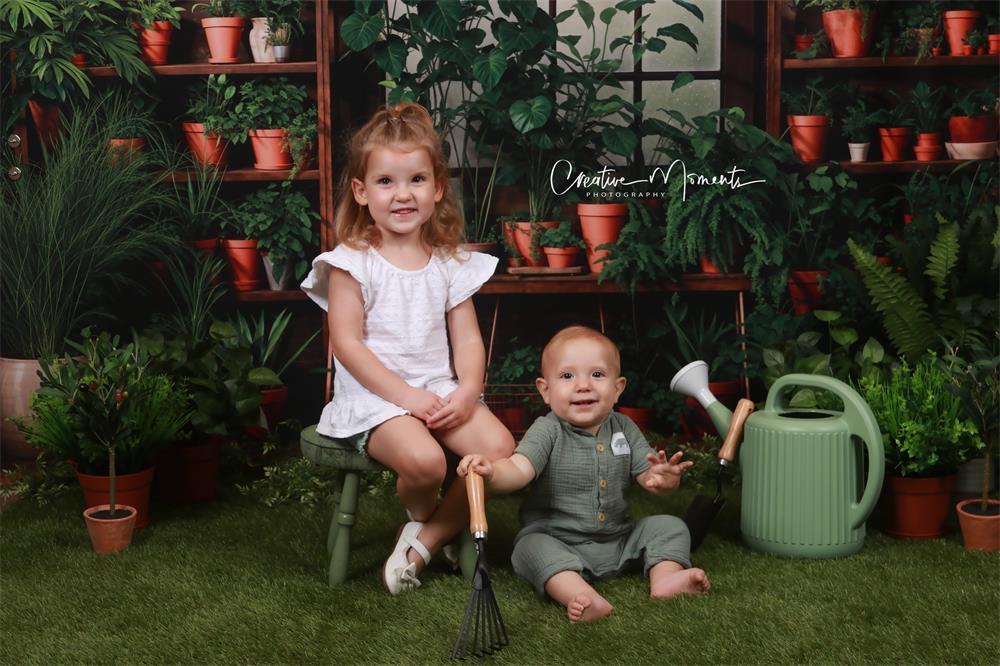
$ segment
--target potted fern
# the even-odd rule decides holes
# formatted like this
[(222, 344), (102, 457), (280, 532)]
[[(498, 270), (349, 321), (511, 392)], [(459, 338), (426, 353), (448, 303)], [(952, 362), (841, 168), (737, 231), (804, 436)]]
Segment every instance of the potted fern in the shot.
[(851, 162), (863, 162), (867, 161), (870, 146), (871, 130), (873, 125), (872, 120), (872, 115), (868, 110), (866, 102), (863, 98), (857, 97), (853, 103), (846, 108), (842, 123), (843, 132), (846, 135)]
[(541, 236), (540, 244), (549, 266), (555, 268), (567, 268), (579, 265), (582, 250), (585, 246), (584, 242), (573, 230), (570, 221), (562, 221), (558, 227), (546, 230)]
[(883, 162), (901, 161), (907, 159), (912, 141), (914, 120), (912, 102), (903, 99), (893, 91), (889, 91), (897, 98), (897, 102), (892, 108), (881, 108), (873, 114), (875, 123), (878, 127)]
[(911, 98), (917, 135), (917, 142), (914, 150), (918, 161), (932, 161), (940, 158), (944, 148), (942, 139), (943, 111), (944, 96), (947, 90), (942, 87), (932, 87), (924, 81), (919, 81), (914, 87), (911, 93)]

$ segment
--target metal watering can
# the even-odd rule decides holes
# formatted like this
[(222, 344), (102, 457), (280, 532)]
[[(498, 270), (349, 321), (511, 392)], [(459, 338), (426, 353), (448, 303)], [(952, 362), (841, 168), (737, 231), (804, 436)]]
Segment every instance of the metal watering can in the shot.
[[(829, 558), (851, 555), (863, 547), (866, 520), (879, 497), (884, 475), (884, 453), (880, 430), (868, 404), (849, 386), (831, 377), (805, 374), (789, 374), (778, 379), (769, 390), (764, 409), (754, 413), (746, 420), (739, 460), (742, 474), (741, 525), (742, 538), (751, 549), (786, 557)], [(706, 410), (719, 433), (726, 433), (733, 414), (708, 390), (708, 365), (702, 361), (693, 361), (680, 370), (671, 381), (670, 389), (695, 398)], [(822, 389), (837, 395), (844, 403), (844, 412), (791, 408), (785, 402), (788, 389), (795, 386)], [(869, 453), (866, 480), (862, 445)]]

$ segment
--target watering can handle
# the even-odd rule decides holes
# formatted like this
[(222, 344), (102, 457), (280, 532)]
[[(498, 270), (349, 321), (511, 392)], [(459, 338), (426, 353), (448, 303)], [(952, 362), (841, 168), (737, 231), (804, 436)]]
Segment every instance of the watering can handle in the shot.
[(844, 404), (843, 418), (851, 435), (859, 437), (866, 445), (869, 458), (869, 469), (863, 494), (859, 503), (851, 505), (852, 529), (859, 527), (872, 511), (880, 493), (884, 476), (884, 451), (880, 429), (870, 408), (861, 396), (851, 387), (837, 379), (821, 375), (801, 374), (789, 374), (778, 379), (772, 386), (766, 400), (765, 411), (781, 411), (787, 408), (783, 396), (787, 388), (794, 386), (804, 386), (826, 390), (840, 397)]

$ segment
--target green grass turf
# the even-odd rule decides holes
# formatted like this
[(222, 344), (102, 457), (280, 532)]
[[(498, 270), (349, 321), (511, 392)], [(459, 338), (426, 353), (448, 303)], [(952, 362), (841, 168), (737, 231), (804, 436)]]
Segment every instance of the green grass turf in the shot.
[[(268, 508), (228, 490), (219, 501), (195, 509), (154, 505), (153, 524), (137, 534), (128, 550), (110, 557), (92, 554), (81, 514), (82, 497), (74, 491), (44, 509), (26, 500), (3, 511), (0, 545), (0, 663), (6, 664), (439, 663), (447, 662), (471, 584), (433, 564), (420, 590), (395, 598), (383, 592), (379, 572), (404, 514), (395, 498), (363, 495), (348, 585), (333, 590), (326, 586), (325, 537), (329, 511), (296, 506)], [(751, 552), (739, 543), (735, 501), (730, 501), (694, 562), (708, 572), (713, 586), (709, 597), (650, 601), (645, 580), (638, 575), (597, 583), (596, 588), (617, 607), (611, 618), (591, 625), (569, 625), (560, 606), (537, 598), (528, 585), (513, 574), (509, 562), (518, 498), (501, 498), (490, 504), (491, 536), (488, 546), (491, 576), (512, 643), (491, 660), (499, 664), (838, 663), (1000, 663), (997, 623), (1000, 610), (1000, 554), (965, 552), (957, 534), (931, 542), (900, 542), (871, 529), (863, 552), (841, 560), (788, 560)], [(691, 492), (660, 500), (637, 491), (632, 512), (637, 516), (660, 512), (684, 514)]]

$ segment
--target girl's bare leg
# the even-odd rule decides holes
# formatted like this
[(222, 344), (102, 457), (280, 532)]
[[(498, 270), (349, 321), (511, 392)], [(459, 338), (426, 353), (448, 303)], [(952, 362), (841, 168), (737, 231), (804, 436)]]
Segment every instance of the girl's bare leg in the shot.
[(407, 509), (414, 520), (425, 521), (434, 513), (440, 488), (446, 472), (446, 465), (444, 451), (421, 420), (411, 416), (405, 415), (390, 419), (377, 427), (370, 433), (367, 448), (370, 456), (395, 471), (397, 475), (397, 492), (403, 505)]

